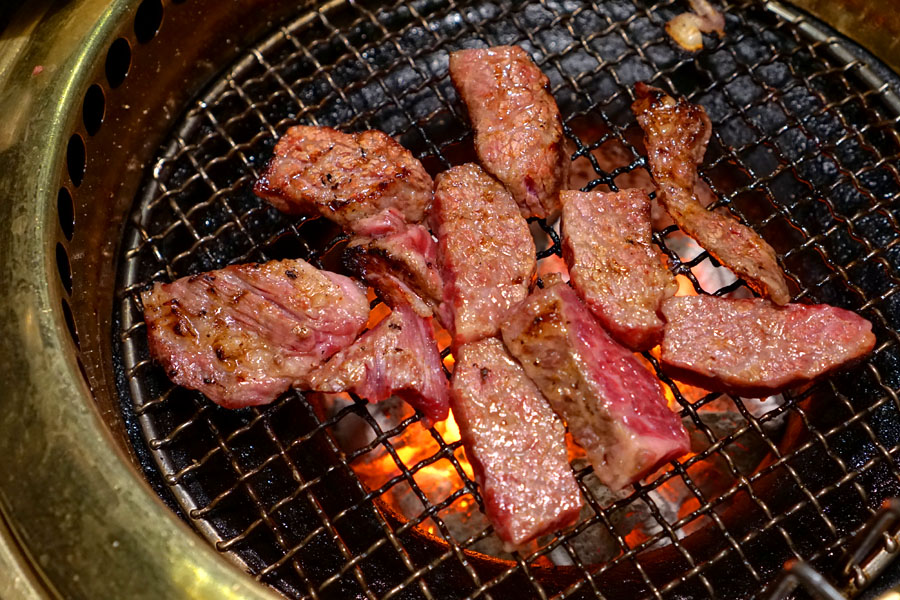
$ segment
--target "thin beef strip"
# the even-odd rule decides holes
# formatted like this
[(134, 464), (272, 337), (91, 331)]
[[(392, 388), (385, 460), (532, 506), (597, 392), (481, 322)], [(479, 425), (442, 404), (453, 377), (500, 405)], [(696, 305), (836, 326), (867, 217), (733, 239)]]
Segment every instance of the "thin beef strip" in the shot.
[(389, 210), (376, 223), (373, 217), (365, 229), (367, 235), (357, 235), (350, 240), (344, 253), (344, 265), (351, 272), (359, 276), (375, 288), (380, 296), (389, 306), (394, 307), (404, 304), (411, 306), (420, 317), (431, 317), (443, 298), (443, 286), (437, 262), (437, 245), (430, 232), (423, 225), (406, 223), (396, 211)]
[(583, 501), (568, 461), (564, 426), (535, 385), (496, 337), (462, 345), (458, 350), (451, 386), (451, 406), (459, 427), (466, 455), (472, 465), (481, 490), (485, 512), (502, 540), (516, 547), (539, 536), (571, 524), (578, 516)]
[(809, 381), (862, 358), (872, 350), (875, 340), (869, 321), (850, 311), (826, 305), (790, 304), (780, 307), (762, 299), (731, 299), (703, 295), (669, 298), (661, 307), (667, 321), (661, 349), (662, 368), (673, 376), (709, 389), (753, 397), (769, 396), (791, 385)]
[(697, 167), (702, 161), (711, 132), (711, 124), (703, 108), (681, 99), (677, 101), (658, 89), (639, 82), (635, 87), (637, 99), (631, 107), (644, 132), (651, 171), (658, 188), (658, 200), (682, 230), (724, 265), (730, 268), (760, 294), (781, 305), (790, 301), (790, 295), (782, 272), (777, 262), (774, 250), (756, 232), (740, 223), (733, 216), (707, 210), (697, 199), (695, 192), (698, 176)]
[(558, 192), (567, 185), (569, 162), (559, 109), (549, 90), (547, 78), (523, 49), (517, 46), (500, 46), (486, 49), (464, 49), (450, 55), (450, 74), (454, 85), (465, 103), (475, 131), (475, 149), (484, 168), (507, 186), (525, 217), (555, 218), (559, 211)]
[(441, 307), (442, 321), (452, 334), (455, 345), (495, 335), (509, 311), (524, 300), (528, 294), (536, 267), (535, 246), (527, 224), (509, 193), (495, 180), (473, 163), (452, 168), (438, 175), (431, 219), (438, 238), (438, 255), (443, 281), (444, 302)]
[(360, 337), (357, 341), (305, 376), (299, 387), (319, 392), (352, 392), (372, 402), (379, 402), (395, 394), (402, 398), (424, 415), (423, 423), (426, 427), (447, 418), (449, 407), (449, 388), (430, 323), (420, 317), (408, 306), (398, 305), (390, 315)]
[(174, 383), (201, 392), (214, 402), (229, 409), (269, 403), (294, 384), (296, 380), (336, 352), (351, 344), (366, 324), (370, 308), (364, 290), (350, 278), (314, 268), (303, 260), (285, 260), (259, 264), (239, 265), (179, 279), (169, 284), (158, 283), (141, 295), (148, 332), (150, 353)]
[(574, 439), (584, 450), (600, 481), (613, 490), (618, 490), (653, 472), (666, 462), (680, 456), (689, 450), (689, 438), (678, 416), (668, 408), (658, 380), (628, 351), (610, 338), (568, 285), (559, 280), (533, 293), (502, 327), (503, 340), (513, 356), (517, 358), (530, 378), (536, 383), (557, 413), (565, 420)]
[(645, 350), (659, 343), (662, 337), (663, 322), (658, 314), (660, 303), (678, 290), (674, 275), (663, 264), (660, 252), (651, 245), (650, 200), (642, 190), (630, 189), (615, 193), (566, 191), (560, 193), (563, 206), (561, 227), (563, 252), (574, 288), (607, 330), (620, 342), (634, 350)]

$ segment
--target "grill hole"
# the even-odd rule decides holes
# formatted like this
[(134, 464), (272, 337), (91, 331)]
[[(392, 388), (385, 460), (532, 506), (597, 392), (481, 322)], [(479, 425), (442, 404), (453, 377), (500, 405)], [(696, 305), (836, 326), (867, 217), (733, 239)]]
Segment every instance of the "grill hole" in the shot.
[(74, 212), (74, 206), (72, 197), (67, 188), (61, 187), (58, 194), (58, 215), (60, 226), (67, 240), (71, 240), (73, 236), (75, 223)]
[(99, 130), (105, 115), (105, 98), (102, 88), (97, 84), (93, 84), (86, 92), (83, 105), (83, 120), (87, 133), (91, 136), (95, 135)]
[(111, 88), (116, 88), (122, 84), (129, 71), (131, 59), (131, 49), (128, 41), (123, 38), (119, 38), (113, 42), (107, 54), (105, 69), (107, 80)]
[(138, 8), (135, 19), (134, 29), (137, 39), (140, 43), (146, 43), (153, 39), (158, 31), (162, 21), (163, 15), (163, 8), (160, 0), (144, 0)]
[(83, 180), (86, 166), (86, 151), (83, 139), (77, 134), (73, 134), (69, 141), (67, 149), (67, 168), (71, 180), (76, 187), (80, 185)]
[(71, 337), (75, 345), (80, 351), (80, 344), (77, 333), (73, 314), (67, 299), (62, 299), (62, 307), (65, 320)]
[(71, 294), (73, 285), (70, 261), (66, 250), (61, 243), (57, 243), (56, 250), (56, 258), (57, 266), (60, 278), (63, 285), (69, 294)]

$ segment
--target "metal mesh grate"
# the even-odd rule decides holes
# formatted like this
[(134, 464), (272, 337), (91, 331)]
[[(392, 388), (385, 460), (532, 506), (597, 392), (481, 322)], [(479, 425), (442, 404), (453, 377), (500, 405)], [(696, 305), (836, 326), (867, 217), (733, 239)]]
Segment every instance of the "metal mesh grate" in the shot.
[[(536, 0), (528, 2), (417, 0), (384, 6), (365, 0), (336, 0), (280, 29), (248, 53), (193, 104), (161, 153), (139, 197), (124, 238), (116, 339), (124, 372), (119, 391), (131, 404), (164, 479), (193, 526), (262, 581), (290, 596), (318, 598), (504, 598), (513, 593), (542, 598), (744, 597), (756, 593), (792, 555), (829, 569), (837, 552), (887, 495), (900, 493), (900, 398), (900, 306), (900, 232), (896, 202), (900, 189), (900, 102), (888, 85), (836, 39), (778, 3), (727, 6), (727, 36), (693, 56), (680, 51), (664, 34), (663, 24), (687, 6), (679, 2)], [(702, 174), (716, 202), (762, 233), (777, 251), (799, 301), (826, 302), (858, 311), (873, 321), (879, 344), (869, 361), (851, 372), (793, 392), (761, 411), (757, 401), (700, 393), (661, 375), (693, 436), (693, 452), (616, 498), (600, 495), (590, 469), (573, 463), (588, 507), (575, 528), (546, 537), (535, 549), (496, 560), (472, 551), (492, 535), (490, 527), (456, 540), (444, 517), (456, 503), (479, 501), (477, 487), (458, 462), (459, 442), (447, 442), (436, 429), (428, 432), (438, 448), (431, 458), (405, 465), (396, 444), (409, 428), (421, 427), (415, 415), (384, 428), (360, 399), (329, 413), (300, 393), (289, 393), (267, 408), (227, 411), (171, 383), (149, 359), (138, 292), (150, 283), (243, 262), (296, 257), (336, 270), (343, 239), (334, 227), (319, 220), (290, 220), (256, 199), (249, 190), (280, 133), (299, 122), (356, 130), (378, 128), (396, 137), (435, 173), (472, 155), (468, 123), (447, 75), (448, 52), (464, 46), (506, 43), (524, 45), (547, 73), (591, 187), (618, 187), (646, 177), (640, 134), (629, 111), (632, 83), (648, 81), (706, 106), (715, 127)], [(653, 238), (699, 292), (698, 272), (713, 261), (706, 253), (686, 256), (673, 225)], [(461, 485), (435, 504), (420, 487), (415, 474), (437, 461), (450, 461)], [(353, 467), (376, 451), (389, 454), (399, 474), (372, 490), (362, 483)], [(380, 499), (401, 484), (419, 498), (423, 508), (415, 519), (400, 518)], [(367, 429), (369, 442), (351, 450), (337, 444), (336, 430), (353, 421)], [(639, 540), (622, 525), (639, 512), (656, 526)], [(674, 516), (660, 508), (661, 493), (683, 492), (684, 509)], [(611, 540), (612, 552), (600, 560), (589, 542), (598, 531)], [(766, 456), (749, 468), (738, 458), (747, 446), (762, 447)], [(712, 407), (726, 405), (732, 417), (727, 428), (711, 421)], [(554, 230), (539, 222), (550, 238), (541, 259), (560, 254)], [(706, 292), (741, 293), (741, 281)]]

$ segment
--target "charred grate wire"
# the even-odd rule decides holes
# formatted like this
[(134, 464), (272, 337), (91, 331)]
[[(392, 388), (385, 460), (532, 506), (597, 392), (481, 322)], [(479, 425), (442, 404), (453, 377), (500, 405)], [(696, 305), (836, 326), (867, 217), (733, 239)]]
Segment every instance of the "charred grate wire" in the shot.
[[(778, 4), (737, 3), (727, 7), (727, 36), (693, 56), (680, 51), (664, 35), (663, 24), (687, 6), (677, 0), (659, 2), (558, 0), (468, 2), (417, 0), (384, 6), (370, 0), (335, 0), (281, 28), (250, 50), (189, 108), (158, 159), (135, 205), (124, 239), (116, 337), (126, 375), (120, 394), (130, 396), (158, 468), (194, 527), (263, 582), (290, 596), (317, 598), (476, 598), (503, 597), (577, 598), (744, 597), (754, 594), (793, 555), (828, 569), (837, 552), (886, 496), (900, 492), (900, 403), (896, 391), (900, 383), (900, 227), (897, 210), (900, 187), (899, 99), (867, 65), (811, 21)], [(646, 176), (639, 131), (629, 110), (632, 84), (644, 79), (706, 106), (715, 127), (701, 176), (722, 206), (761, 232), (777, 250), (799, 300), (825, 302), (859, 311), (873, 321), (879, 341), (871, 360), (850, 372), (795, 392), (764, 414), (753, 413), (754, 400), (727, 399), (737, 417), (729, 431), (712, 428), (704, 410), (723, 399), (714, 394), (697, 397), (662, 375), (693, 432), (694, 452), (614, 500), (598, 496), (588, 468), (575, 470), (590, 510), (573, 529), (550, 536), (538, 549), (501, 562), (471, 552), (492, 533), (489, 527), (467, 539), (454, 539), (442, 517), (445, 508), (479, 493), (456, 460), (460, 442), (448, 443), (432, 429), (439, 451), (427, 460), (404, 465), (394, 445), (418, 416), (384, 429), (359, 400), (327, 415), (302, 394), (289, 393), (267, 408), (227, 411), (171, 383), (149, 359), (138, 293), (149, 284), (241, 262), (300, 257), (335, 270), (344, 239), (333, 226), (318, 220), (290, 220), (257, 200), (249, 189), (279, 135), (298, 122), (357, 130), (377, 127), (395, 136), (434, 172), (468, 159), (472, 135), (447, 74), (447, 53), (459, 47), (517, 42), (530, 51), (550, 79), (589, 188), (628, 186)], [(451, 461), (463, 485), (438, 504), (431, 503), (415, 480), (416, 472), (439, 460)], [(400, 474), (377, 489), (366, 489), (352, 465), (374, 451), (386, 451), (397, 463)], [(678, 272), (702, 289), (693, 269), (712, 260), (706, 253), (679, 257), (673, 225), (653, 235)], [(426, 507), (416, 519), (401, 520), (378, 499), (397, 485), (407, 485)], [(334, 430), (353, 418), (365, 423), (373, 439), (353, 452), (337, 446)], [(690, 510), (673, 518), (661, 512), (654, 495), (667, 486), (686, 490)], [(636, 541), (616, 524), (638, 510), (659, 524), (654, 534)], [(596, 530), (605, 531), (617, 551), (598, 561), (583, 541)], [(755, 469), (747, 469), (734, 460), (742, 445), (762, 444), (768, 455)], [(713, 490), (696, 474), (711, 467), (729, 483)], [(560, 254), (554, 230), (539, 222), (549, 239), (541, 259)], [(441, 541), (424, 535), (416, 528), (427, 521)], [(726, 294), (742, 287), (738, 281), (710, 293)]]

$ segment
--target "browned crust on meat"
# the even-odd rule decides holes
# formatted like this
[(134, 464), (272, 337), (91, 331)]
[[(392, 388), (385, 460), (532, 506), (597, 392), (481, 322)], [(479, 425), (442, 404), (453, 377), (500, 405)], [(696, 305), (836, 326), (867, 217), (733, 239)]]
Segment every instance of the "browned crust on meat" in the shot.
[(696, 197), (694, 190), (698, 177), (696, 168), (702, 161), (711, 132), (711, 123), (703, 108), (681, 99), (677, 101), (660, 90), (639, 82), (635, 87), (636, 99), (631, 108), (644, 131), (651, 172), (658, 187), (658, 200), (683, 231), (693, 238), (716, 259), (730, 268), (752, 288), (762, 295), (781, 305), (790, 301), (790, 294), (784, 276), (772, 247), (755, 232), (732, 217), (705, 209)]
[(288, 130), (275, 146), (273, 157), (254, 187), (254, 193), (285, 213), (296, 215), (321, 215), (349, 230), (354, 230), (355, 223), (390, 208), (396, 208), (408, 222), (419, 222), (424, 218), (431, 203), (433, 180), (410, 152), (385, 133), (373, 130), (349, 135), (327, 127), (297, 126)]

